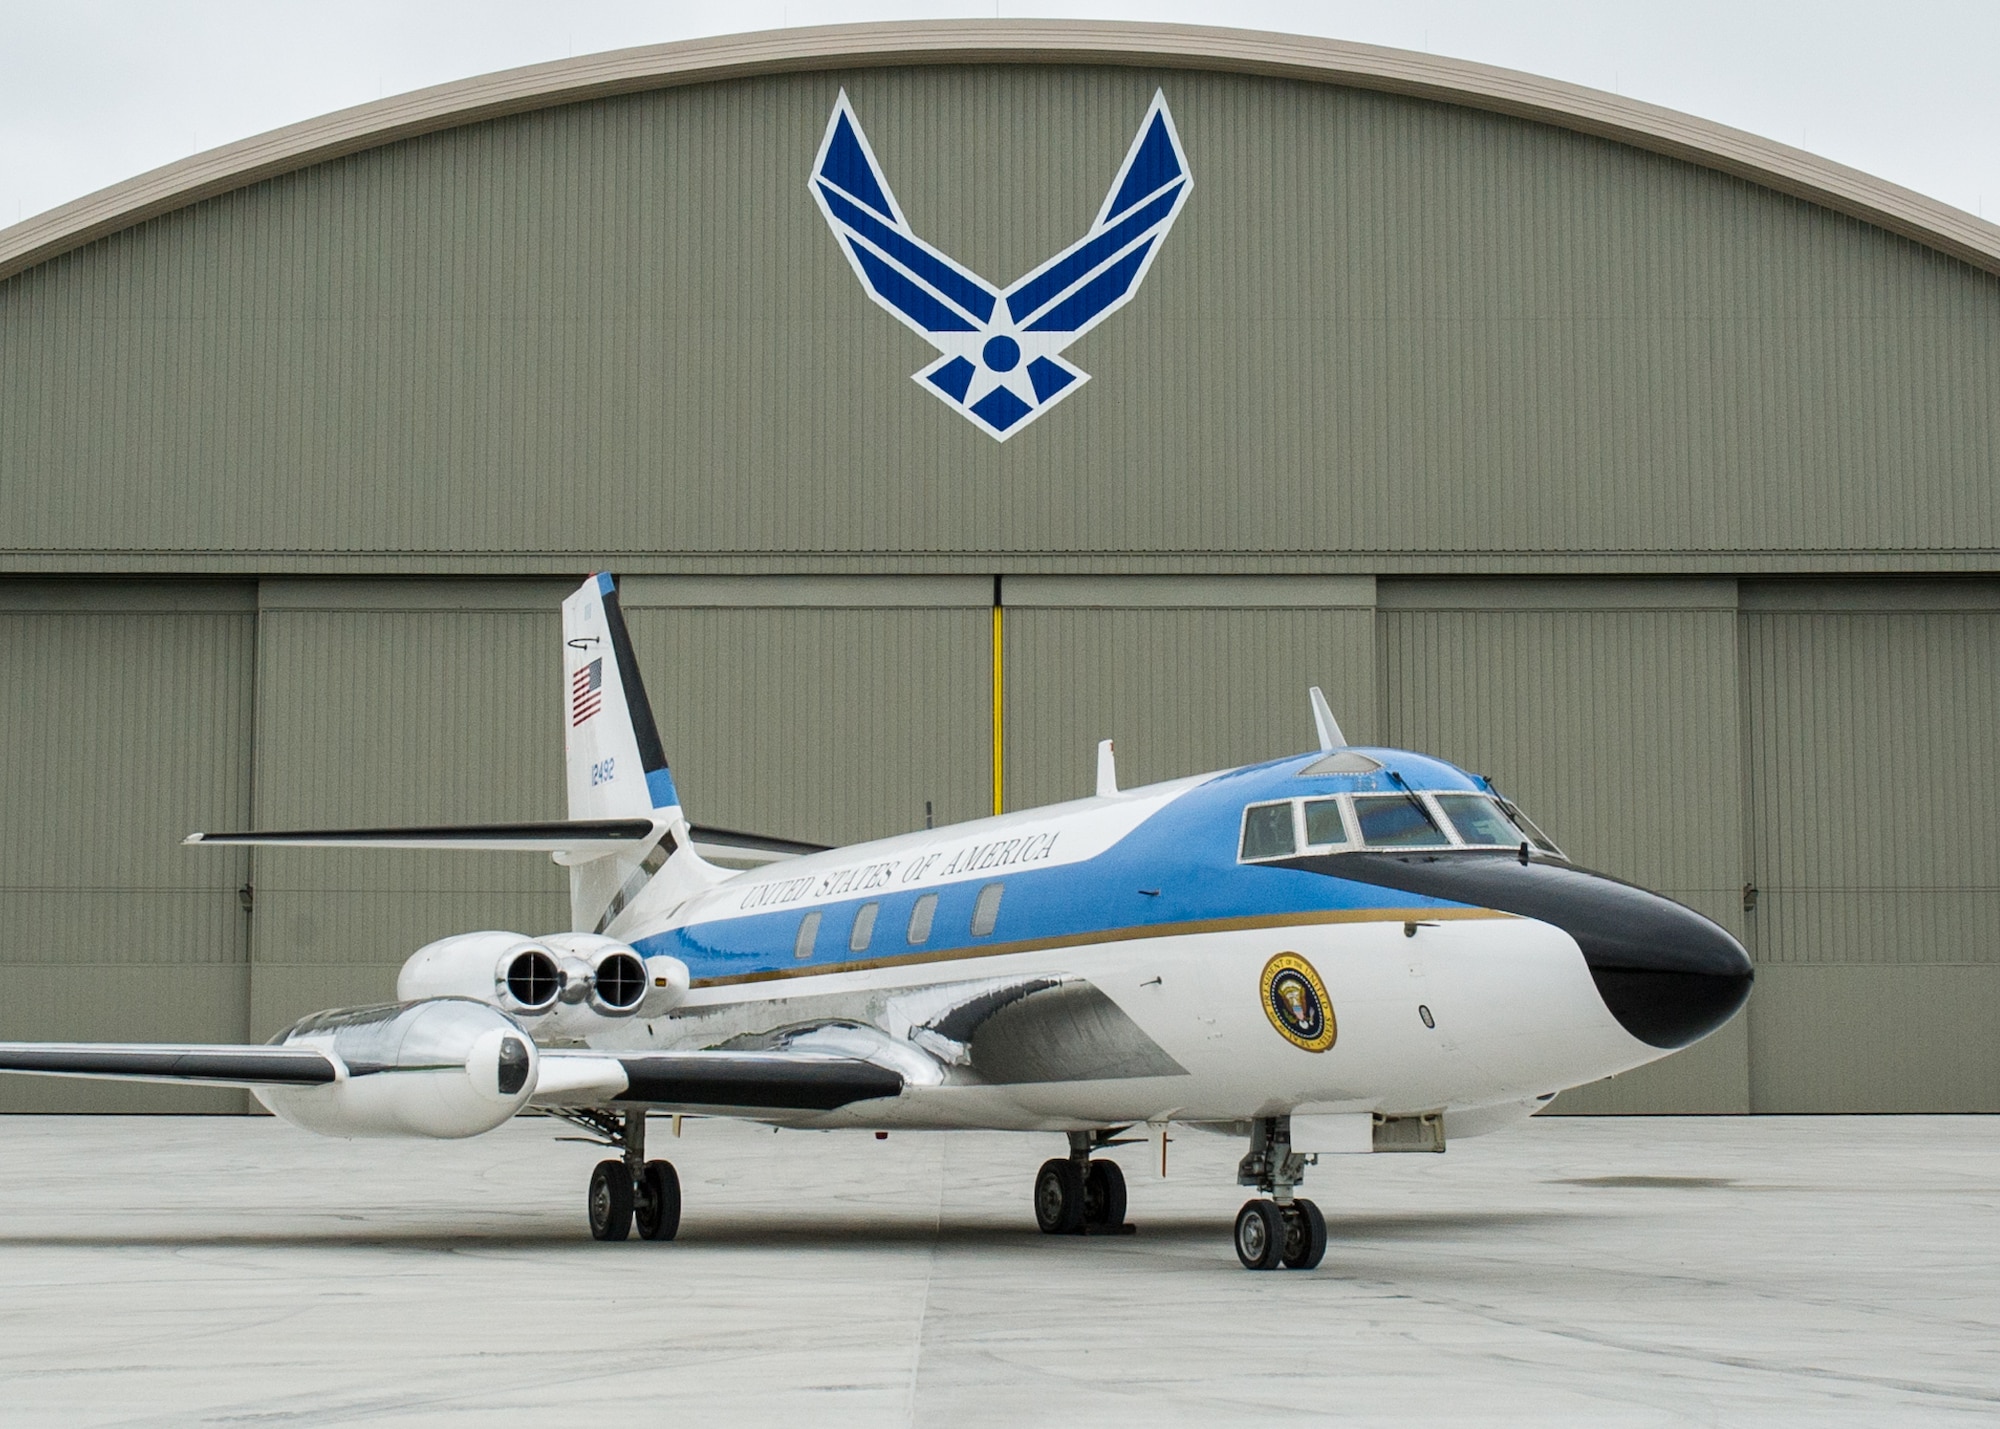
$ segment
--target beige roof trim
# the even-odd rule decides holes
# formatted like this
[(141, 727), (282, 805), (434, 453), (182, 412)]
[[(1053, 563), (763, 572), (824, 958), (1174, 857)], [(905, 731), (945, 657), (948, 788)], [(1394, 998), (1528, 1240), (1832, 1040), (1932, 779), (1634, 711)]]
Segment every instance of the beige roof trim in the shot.
[(867, 24), (762, 32), (622, 50), (515, 69), (424, 89), (327, 115), (208, 151), (137, 176), (0, 231), (0, 281), (110, 234), (191, 204), (321, 162), (431, 132), (539, 109), (646, 90), (772, 73), (924, 63), (1089, 63), (1236, 72), (1322, 82), (1433, 100), (1546, 123), (1715, 169), (1870, 223), (2000, 275), (2000, 227), (1908, 189), (1773, 141), (1667, 109), (1545, 78), (1449, 58), (1323, 39), (1227, 29), (1114, 22), (1020, 20)]

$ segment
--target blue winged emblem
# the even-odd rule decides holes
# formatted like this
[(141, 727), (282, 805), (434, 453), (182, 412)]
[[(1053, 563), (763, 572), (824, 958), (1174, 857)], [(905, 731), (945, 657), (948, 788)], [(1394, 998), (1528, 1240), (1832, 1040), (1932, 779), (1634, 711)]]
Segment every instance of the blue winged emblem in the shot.
[(1088, 375), (1060, 356), (1064, 349), (1132, 298), (1192, 189), (1192, 177), (1163, 94), (1157, 91), (1091, 228), (1079, 241), (1002, 290), (920, 239), (909, 226), (842, 89), (812, 169), (811, 191), (862, 284), (874, 301), (927, 339), (941, 354), (913, 379), (1002, 442), (1088, 382)]

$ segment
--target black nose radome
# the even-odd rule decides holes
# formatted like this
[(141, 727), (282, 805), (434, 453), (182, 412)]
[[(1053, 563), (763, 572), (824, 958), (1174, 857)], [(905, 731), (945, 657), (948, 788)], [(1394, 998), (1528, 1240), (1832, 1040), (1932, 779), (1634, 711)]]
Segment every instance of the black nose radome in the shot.
[(1513, 854), (1457, 853), (1440, 855), (1342, 854), (1288, 861), (1289, 866), (1530, 917), (1561, 928), (1577, 941), (1605, 1006), (1630, 1034), (1651, 1046), (1667, 1049), (1688, 1046), (1726, 1023), (1747, 1001), (1754, 975), (1748, 955), (1734, 937), (1713, 921), (1671, 900), (1607, 876), (1553, 862), (1520, 863)]

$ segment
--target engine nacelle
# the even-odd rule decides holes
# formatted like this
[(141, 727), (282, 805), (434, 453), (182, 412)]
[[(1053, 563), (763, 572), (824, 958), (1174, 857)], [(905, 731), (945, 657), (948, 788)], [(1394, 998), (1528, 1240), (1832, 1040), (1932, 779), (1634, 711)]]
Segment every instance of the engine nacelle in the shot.
[(405, 962), (397, 980), (397, 998), (404, 1003), (440, 997), (468, 998), (492, 1005), (515, 1017), (531, 1019), (555, 1009), (564, 984), (557, 954), (536, 940), (514, 932), (486, 931), (454, 935), (423, 946)]
[(689, 987), (689, 971), (679, 959), (663, 956), (643, 958), (630, 946), (593, 933), (556, 933), (541, 938), (491, 931), (455, 935), (424, 946), (406, 962), (398, 978), (397, 996), (406, 1002), (439, 997), (469, 998), (495, 1006), (543, 1037), (583, 1037), (636, 1015), (655, 1016), (681, 1002)]
[(279, 1045), (309, 1047), (331, 1056), (341, 1073), (331, 1085), (258, 1087), (254, 1094), (270, 1111), (303, 1128), (328, 1136), (463, 1138), (492, 1130), (518, 1113), (535, 1091), (540, 1066), (534, 1040), (517, 1022), (487, 1003), (448, 997), (393, 1006), (328, 1011), (303, 1019), (279, 1039)]

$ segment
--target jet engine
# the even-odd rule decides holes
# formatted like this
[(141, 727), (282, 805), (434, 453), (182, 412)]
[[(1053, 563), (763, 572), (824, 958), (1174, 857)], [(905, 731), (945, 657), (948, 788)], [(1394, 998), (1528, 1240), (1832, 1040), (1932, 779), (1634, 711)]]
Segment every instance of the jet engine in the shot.
[(312, 1048), (334, 1059), (341, 1074), (329, 1085), (254, 1087), (254, 1094), (272, 1112), (296, 1125), (327, 1136), (462, 1138), (488, 1132), (516, 1114), (534, 1093), (540, 1067), (533, 1039), (512, 1019), (489, 1004), (449, 997), (391, 1006), (327, 1011), (304, 1018), (275, 1041), (279, 1046)]
[(495, 1006), (541, 1037), (583, 1037), (636, 1015), (655, 1016), (679, 1003), (688, 991), (689, 973), (682, 961), (665, 955), (643, 958), (630, 946), (593, 933), (560, 933), (534, 939), (510, 932), (490, 931), (455, 935), (424, 946), (407, 961), (398, 977), (397, 996), (406, 1003), (436, 997), (469, 998)]

